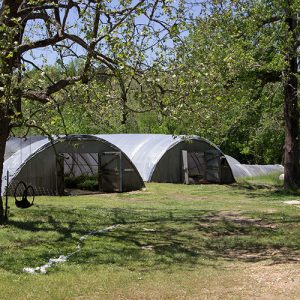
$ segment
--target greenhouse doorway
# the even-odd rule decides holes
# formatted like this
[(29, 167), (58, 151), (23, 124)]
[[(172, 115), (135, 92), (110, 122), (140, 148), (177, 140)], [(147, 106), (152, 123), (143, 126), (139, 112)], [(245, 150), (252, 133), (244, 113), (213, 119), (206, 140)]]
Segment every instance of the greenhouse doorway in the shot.
[(221, 168), (221, 156), (219, 151), (215, 150), (211, 150), (204, 152), (189, 152), (183, 149), (182, 153), (182, 157), (184, 178), (183, 182), (186, 184), (216, 183), (221, 183), (221, 176), (220, 172)]
[(67, 195), (90, 194), (102, 192), (122, 192), (121, 159), (121, 152), (104, 152), (102, 153), (60, 153), (57, 157), (57, 193), (60, 195)]
[(104, 152), (99, 155), (99, 176), (100, 190), (107, 193), (112, 192), (123, 192), (122, 185), (123, 180), (122, 175), (122, 156), (121, 152)]
[(57, 157), (57, 193), (60, 195), (75, 195), (84, 194), (99, 193), (98, 164), (98, 153), (79, 153), (60, 153)]

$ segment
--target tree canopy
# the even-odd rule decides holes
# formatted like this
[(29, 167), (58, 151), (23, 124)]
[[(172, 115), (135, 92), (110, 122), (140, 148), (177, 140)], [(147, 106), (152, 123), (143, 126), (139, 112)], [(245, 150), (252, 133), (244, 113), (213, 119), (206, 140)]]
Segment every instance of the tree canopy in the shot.
[[(295, 188), (299, 186), (299, 118), (297, 89), (298, 91), (298, 64), (299, 30), (298, 20), (299, 10), (299, 1), (266, 1), (262, 0), (248, 1), (239, 1), (207, 1), (206, 14), (199, 17), (187, 39), (187, 47), (180, 48), (178, 59), (182, 61), (183, 79), (188, 87), (185, 91), (190, 91), (189, 96), (183, 106), (189, 111), (190, 107), (194, 108), (193, 113), (198, 113), (199, 126), (208, 137), (220, 134), (216, 138), (226, 151), (233, 153), (239, 158), (239, 153), (243, 154), (251, 160), (264, 161), (279, 160), (282, 156), (285, 169), (285, 188)], [(186, 124), (191, 124), (190, 120), (186, 120)]]

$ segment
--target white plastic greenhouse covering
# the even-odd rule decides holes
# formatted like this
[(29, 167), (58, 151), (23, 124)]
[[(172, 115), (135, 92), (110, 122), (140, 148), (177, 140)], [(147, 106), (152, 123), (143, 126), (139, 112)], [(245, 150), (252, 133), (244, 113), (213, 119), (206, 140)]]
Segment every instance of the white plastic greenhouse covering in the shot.
[[(171, 135), (155, 134), (107, 134), (103, 135), (73, 135), (80, 139), (81, 136), (90, 136), (95, 139), (100, 139), (106, 141), (120, 149), (133, 163), (144, 181), (150, 181), (153, 173), (158, 163), (167, 151), (183, 141), (192, 140), (201, 141), (206, 144), (211, 148), (221, 152), (214, 144), (204, 139), (194, 136), (179, 136), (175, 137)], [(31, 156), (43, 151), (45, 147), (49, 147), (49, 138), (40, 136), (33, 136), (26, 139), (11, 138), (7, 141), (4, 166), (2, 178), (2, 194), (6, 183), (5, 176), (8, 169), (10, 173), (10, 177), (14, 177), (22, 166)], [(283, 167), (280, 165), (249, 165), (241, 164), (233, 158), (226, 155), (226, 159), (235, 178), (246, 177), (252, 177), (277, 172), (283, 172)]]
[[(102, 138), (122, 149), (132, 161), (137, 168), (144, 181), (150, 181), (153, 172), (158, 162), (168, 149), (172, 148), (178, 143), (184, 140), (201, 140), (205, 141), (217, 149), (217, 146), (207, 140), (200, 138), (197, 136), (179, 136), (175, 137), (171, 135), (157, 134), (112, 134), (110, 135), (98, 135)], [(254, 165), (242, 164), (231, 156), (225, 155), (233, 174), (234, 178), (249, 177), (253, 177), (278, 172), (283, 172), (284, 169), (282, 165)]]
[(231, 156), (226, 155), (226, 158), (230, 166), (232, 171), (235, 178), (250, 177), (254, 177), (275, 173), (282, 173), (284, 172), (284, 168), (283, 166), (278, 164), (272, 165), (256, 165), (242, 164)]
[[(2, 187), (1, 192), (3, 196), (7, 182), (7, 171), (9, 171), (9, 181), (15, 178), (25, 164), (34, 156), (48, 148), (51, 147), (51, 143), (48, 137), (42, 136), (30, 136), (24, 139), (22, 138), (11, 138), (7, 141), (5, 155), (5, 159), (3, 167), (2, 180)], [(121, 151), (117, 146), (110, 144), (108, 140), (102, 139), (100, 135), (71, 135), (70, 137), (77, 141), (88, 139), (104, 143), (114, 151)], [(132, 164), (126, 156), (125, 152), (125, 158), (124, 165)], [(56, 143), (59, 138), (63, 138), (64, 136), (58, 137), (53, 137), (53, 139)], [(139, 176), (141, 181), (142, 179), (138, 173), (138, 171), (136, 171), (138, 178)], [(126, 170), (132, 170), (127, 168)]]
[[(221, 152), (215, 145), (204, 139), (194, 136), (177, 136), (158, 134), (108, 134), (104, 135), (85, 135), (97, 139), (101, 139), (118, 148), (131, 160), (144, 181), (150, 181), (153, 173), (158, 163), (168, 150), (174, 149), (178, 145), (184, 141), (188, 143), (193, 140), (202, 143), (206, 149), (215, 149), (221, 153)], [(9, 169), (11, 179), (18, 173), (20, 168), (31, 156), (43, 151), (45, 147), (49, 147), (49, 141), (47, 137), (35, 136), (26, 139), (12, 138), (7, 141), (7, 142), (4, 167), (2, 179), (6, 175), (6, 171)], [(4, 191), (5, 179), (2, 182), (2, 191)], [(179, 159), (178, 153), (175, 153), (177, 161)], [(79, 137), (84, 135), (74, 135), (74, 137)], [(164, 168), (171, 168), (167, 164)]]
[[(103, 135), (91, 135), (105, 140), (121, 149), (134, 163), (138, 170), (144, 181), (148, 181), (155, 166), (163, 154), (170, 148), (184, 139), (180, 137), (175, 137), (171, 135), (155, 134), (107, 134)], [(35, 153), (38, 149), (42, 150), (43, 146), (49, 143), (49, 139), (47, 137), (39, 136), (30, 136), (25, 139), (15, 138), (10, 138), (7, 142), (5, 154), (5, 161), (3, 174), (6, 174), (7, 166), (10, 165), (10, 173), (14, 174), (16, 170), (31, 154)], [(18, 154), (18, 150), (22, 150)]]
[[(182, 136), (177, 136), (161, 134), (109, 134), (105, 135), (96, 135), (106, 140), (115, 145), (123, 151), (131, 160), (135, 165), (144, 181), (150, 181), (153, 172), (158, 162), (161, 158), (166, 152), (168, 150), (178, 143), (185, 140), (190, 139), (195, 139), (200, 140), (200, 138), (195, 136), (186, 137)], [(211, 143), (205, 140), (206, 142)]]
[(21, 149), (37, 141), (44, 140), (45, 138), (45, 136), (30, 136), (28, 137), (23, 139), (14, 137), (9, 138), (6, 145), (5, 154), (4, 160), (8, 159), (8, 158)]
[(40, 149), (45, 145), (49, 143), (48, 138), (42, 137), (29, 137), (25, 139), (15, 138), (10, 138), (6, 144), (5, 159), (3, 167), (2, 182), (2, 187), (1, 192), (3, 196), (7, 182), (6, 174), (9, 170), (9, 182), (14, 177), (22, 164), (33, 154), (39, 149)]

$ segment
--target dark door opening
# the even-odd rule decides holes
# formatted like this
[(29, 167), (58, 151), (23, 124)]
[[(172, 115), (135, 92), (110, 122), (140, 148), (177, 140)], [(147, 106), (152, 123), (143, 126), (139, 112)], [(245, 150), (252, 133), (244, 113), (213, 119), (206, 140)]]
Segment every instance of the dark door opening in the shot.
[(99, 187), (101, 191), (106, 192), (122, 192), (123, 188), (122, 187), (122, 167), (121, 165), (122, 161), (122, 157), (121, 152), (104, 152), (99, 155)]
[(220, 152), (216, 150), (211, 150), (204, 152), (189, 152), (183, 149), (182, 153), (183, 169), (184, 178), (183, 182), (187, 184), (213, 183), (220, 183)]
[(98, 159), (98, 153), (60, 153), (57, 158), (57, 193), (60, 195), (72, 194), (70, 195), (79, 194), (87, 194), (92, 193), (99, 192), (98, 170), (99, 166)]

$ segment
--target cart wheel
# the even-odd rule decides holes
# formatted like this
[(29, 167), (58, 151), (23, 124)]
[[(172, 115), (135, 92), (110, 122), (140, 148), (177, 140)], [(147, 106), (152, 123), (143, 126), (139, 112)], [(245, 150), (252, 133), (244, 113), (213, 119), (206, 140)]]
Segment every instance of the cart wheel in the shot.
[(24, 194), (29, 202), (31, 203), (32, 206), (35, 198), (35, 193), (34, 188), (30, 185), (29, 185), (24, 192)]
[(14, 197), (16, 201), (21, 201), (23, 198), (23, 196), (27, 188), (26, 184), (22, 181), (19, 181), (17, 185), (14, 192)]

